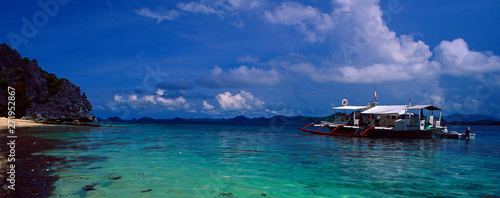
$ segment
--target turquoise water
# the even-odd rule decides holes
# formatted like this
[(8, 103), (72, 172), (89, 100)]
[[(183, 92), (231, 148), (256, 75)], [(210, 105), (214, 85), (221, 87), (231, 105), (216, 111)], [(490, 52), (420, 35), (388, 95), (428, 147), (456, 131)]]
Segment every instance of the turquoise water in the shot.
[[(476, 139), (472, 141), (432, 139), (400, 139), (336, 137), (309, 134), (297, 130), (295, 126), (254, 126), (208, 125), (116, 124), (112, 127), (91, 128), (85, 127), (60, 127), (31, 129), (38, 136), (69, 141), (56, 149), (48, 150), (36, 154), (64, 157), (66, 161), (51, 164), (49, 168), (60, 177), (55, 184), (54, 197), (446, 197), (469, 196), (474, 197), (500, 195), (500, 126), (472, 126), (473, 132), (477, 134)], [(449, 130), (465, 131), (465, 127), (457, 126)]]

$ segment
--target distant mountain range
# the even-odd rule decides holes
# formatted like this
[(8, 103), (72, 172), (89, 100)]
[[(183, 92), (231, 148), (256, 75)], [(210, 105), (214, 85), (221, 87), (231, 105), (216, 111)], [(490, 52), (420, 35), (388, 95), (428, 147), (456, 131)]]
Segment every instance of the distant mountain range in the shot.
[(144, 117), (139, 119), (124, 120), (118, 117), (111, 117), (104, 119), (98, 118), (98, 122), (116, 122), (139, 123), (155, 123), (178, 124), (239, 124), (264, 125), (275, 124), (280, 126), (284, 124), (284, 125), (295, 124), (308, 124), (320, 119), (317, 117), (295, 116), (291, 117), (278, 115), (270, 118), (261, 117), (257, 118), (250, 118), (243, 116), (239, 116), (232, 118), (210, 119), (212, 118), (184, 118), (162, 119), (156, 119), (148, 117)]
[(442, 122), (446, 125), (500, 125), (500, 119), (492, 116), (483, 115), (475, 114), (454, 114), (452, 115), (443, 117), (444, 122)]
[[(184, 118), (162, 119), (156, 119), (148, 117), (144, 117), (139, 119), (124, 120), (118, 117), (110, 117), (106, 119), (97, 118), (99, 122), (116, 122), (139, 123), (155, 123), (178, 124), (235, 124), (242, 125), (246, 124), (257, 125), (265, 125), (274, 124), (279, 125), (286, 124), (284, 125), (297, 124), (308, 124), (320, 119), (320, 117), (294, 116), (291, 117), (278, 115), (270, 118), (261, 117), (257, 118), (250, 118), (243, 116), (239, 116), (232, 118), (210, 119), (212, 118)], [(456, 114), (449, 116), (443, 116), (443, 125), (500, 125), (500, 119), (491, 116), (464, 114)]]
[(455, 114), (448, 116), (444, 116), (443, 119), (449, 122), (474, 122), (484, 120), (489, 120), (500, 121), (500, 119), (492, 116), (483, 115), (475, 114)]

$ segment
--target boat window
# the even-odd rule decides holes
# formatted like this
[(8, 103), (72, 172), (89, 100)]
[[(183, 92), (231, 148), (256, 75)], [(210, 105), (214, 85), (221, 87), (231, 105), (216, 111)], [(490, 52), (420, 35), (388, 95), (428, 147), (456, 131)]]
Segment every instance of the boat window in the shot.
[(391, 119), (391, 116), (387, 116), (387, 119)]
[(405, 119), (405, 115), (401, 115), (401, 119)]
[(396, 119), (396, 116), (392, 116), (392, 119)]

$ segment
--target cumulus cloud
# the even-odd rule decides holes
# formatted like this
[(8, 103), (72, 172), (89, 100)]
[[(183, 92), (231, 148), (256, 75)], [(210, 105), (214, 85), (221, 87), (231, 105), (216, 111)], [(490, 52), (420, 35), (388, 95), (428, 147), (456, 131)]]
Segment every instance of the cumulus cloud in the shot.
[(435, 59), (441, 63), (443, 67), (443, 73), (457, 76), (461, 76), (473, 74), (493, 72), (500, 71), (500, 57), (493, 54), (489, 52), (478, 52), (469, 50), (467, 43), (462, 39), (456, 39), (452, 41), (442, 41), (435, 49)]
[(272, 86), (277, 84), (281, 82), (283, 77), (279, 72), (274, 69), (266, 70), (258, 69), (253, 67), (249, 68), (243, 65), (239, 67), (225, 72), (224, 72), (222, 68), (215, 66), (211, 72), (211, 75), (203, 77), (197, 82), (201, 85), (212, 88), (229, 87), (236, 87), (259, 86)]
[(414, 41), (414, 38), (408, 35), (397, 36), (395, 32), (391, 31), (387, 26), (382, 19), (383, 14), (377, 1), (338, 1), (339, 6), (334, 12), (334, 16), (343, 22), (338, 26), (339, 30), (335, 32), (341, 40), (339, 47), (344, 64), (339, 67), (337, 74), (332, 77), (332, 80), (347, 82), (361, 82), (370, 83), (374, 78), (380, 81), (399, 81), (412, 80), (418, 78), (426, 78), (435, 77), (439, 72), (440, 65), (436, 62), (430, 61), (432, 54), (430, 47), (422, 41)]
[[(121, 107), (129, 107), (133, 109), (159, 110), (190, 110), (191, 105), (182, 97), (172, 98), (165, 98), (158, 94), (154, 95), (146, 95), (140, 96), (133, 94), (128, 96), (124, 95), (115, 94), (114, 99), (106, 105), (111, 109), (117, 109)], [(127, 98), (126, 100), (123, 98)]]
[[(320, 82), (334, 81), (356, 83), (371, 83), (374, 78), (379, 82), (388, 81), (405, 81), (419, 79), (434, 79), (440, 75), (447, 74), (458, 76), (500, 71), (500, 57), (488, 52), (478, 52), (469, 50), (466, 42), (462, 39), (456, 39), (452, 41), (442, 41), (432, 52), (429, 46), (422, 41), (415, 41), (413, 37), (408, 35), (398, 35), (389, 29), (382, 18), (383, 14), (377, 0), (336, 0), (334, 9), (329, 15), (309, 6), (304, 6), (298, 3), (284, 3), (273, 11), (266, 11), (264, 18), (269, 22), (295, 26), (300, 34), (304, 34), (308, 41), (316, 42), (314, 35), (319, 35), (330, 38), (333, 44), (338, 45), (338, 51), (332, 54), (331, 60), (325, 59), (319, 65), (304, 60), (297, 62), (292, 61), (288, 62), (281, 61), (280, 65), (290, 71), (306, 75), (313, 80)], [(324, 23), (323, 29), (314, 29), (322, 21), (320, 16), (336, 19), (330, 23)], [(401, 7), (395, 9), (401, 11)], [(312, 20), (315, 18), (320, 21)]]
[(219, 115), (221, 114), (221, 110), (216, 108), (212, 105), (206, 101), (203, 101), (203, 106), (201, 112), (205, 114), (212, 115)]
[(255, 97), (249, 92), (243, 90), (239, 93), (234, 95), (229, 92), (225, 92), (220, 94), (216, 96), (216, 100), (218, 101), (221, 108), (221, 109), (226, 110), (256, 110), (261, 109), (263, 108), (265, 103), (260, 99)]
[(317, 9), (310, 6), (305, 6), (299, 3), (295, 2), (283, 2), (279, 7), (272, 11), (268, 10), (264, 12), (264, 17), (268, 22), (280, 24), (289, 25), (295, 27), (301, 34), (305, 35), (307, 40), (311, 42), (322, 42), (324, 38), (329, 31), (335, 27), (335, 23), (331, 16), (327, 13), (323, 13)]
[(327, 80), (325, 75), (331, 75), (331, 80), (354, 83), (371, 83), (375, 78), (378, 82), (391, 81), (406, 81), (418, 79), (432, 79), (438, 75), (440, 64), (434, 61), (424, 61), (422, 62), (417, 62), (405, 64), (391, 63), (376, 63), (365, 67), (345, 66), (338, 69), (338, 72), (331, 69), (322, 68), (324, 78), (317, 78), (321, 80)]
[(167, 20), (172, 21), (179, 17), (181, 13), (179, 11), (175, 10), (170, 10), (162, 12), (154, 12), (149, 8), (141, 8), (143, 9), (135, 10), (135, 12), (139, 15), (155, 19), (157, 20), (157, 24), (158, 24), (164, 20), (166, 19)]
[(208, 101), (203, 101), (203, 110), (213, 110), (215, 107), (207, 102)]
[(415, 41), (413, 37), (408, 35), (397, 35), (387, 27), (382, 18), (383, 13), (376, 0), (339, 0), (334, 2), (335, 6), (331, 13), (323, 13), (318, 9), (308, 6), (304, 6), (298, 3), (283, 3), (274, 12), (266, 11), (265, 18), (270, 22), (296, 26), (299, 33), (304, 34), (308, 41), (315, 42), (328, 37), (332, 44), (338, 46), (338, 51), (332, 53), (332, 58), (323, 60), (320, 65), (305, 61), (280, 64), (290, 71), (307, 75), (312, 79), (319, 82), (337, 81), (344, 82), (369, 83), (375, 78), (379, 81), (402, 81), (420, 78), (431, 78), (437, 76), (440, 70), (440, 64), (435, 61), (431, 61), (432, 53), (429, 46), (422, 41)]

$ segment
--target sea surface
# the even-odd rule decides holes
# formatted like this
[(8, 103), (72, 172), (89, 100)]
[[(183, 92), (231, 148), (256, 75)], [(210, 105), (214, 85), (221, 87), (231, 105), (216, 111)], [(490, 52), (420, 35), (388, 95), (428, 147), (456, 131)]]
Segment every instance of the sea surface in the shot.
[[(500, 196), (500, 126), (470, 126), (477, 135), (475, 140), (366, 138), (362, 137), (338, 137), (309, 134), (298, 130), (291, 122), (282, 121), (253, 126), (229, 125), (135, 124), (117, 124), (103, 123), (106, 127), (57, 127), (26, 129), (30, 135), (45, 138), (63, 140), (56, 148), (34, 154), (59, 157), (64, 161), (50, 163), (46, 168), (59, 179), (54, 183), (53, 197), (254, 197), (491, 197)], [(466, 126), (449, 126), (449, 130), (464, 132)]]

